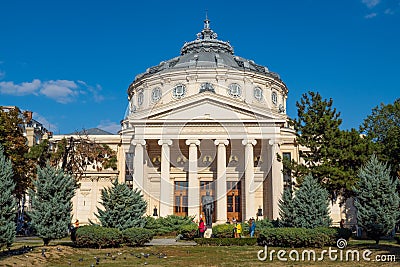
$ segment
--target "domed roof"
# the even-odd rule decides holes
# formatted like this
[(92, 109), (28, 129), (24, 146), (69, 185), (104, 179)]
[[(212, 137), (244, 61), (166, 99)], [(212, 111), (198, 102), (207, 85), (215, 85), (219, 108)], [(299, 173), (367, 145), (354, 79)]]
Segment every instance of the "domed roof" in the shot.
[(169, 60), (161, 62), (159, 65), (148, 68), (146, 72), (138, 75), (135, 77), (135, 81), (139, 80), (157, 73), (189, 68), (213, 68), (222, 67), (255, 72), (270, 76), (276, 79), (280, 80), (279, 75), (268, 70), (268, 68), (257, 64), (252, 60), (245, 59), (234, 55), (234, 51), (229, 42), (222, 41), (217, 39), (217, 35), (210, 27), (210, 22), (207, 17), (204, 21), (204, 27), (202, 31), (197, 34), (197, 39), (193, 41), (185, 43), (181, 49), (181, 55)]

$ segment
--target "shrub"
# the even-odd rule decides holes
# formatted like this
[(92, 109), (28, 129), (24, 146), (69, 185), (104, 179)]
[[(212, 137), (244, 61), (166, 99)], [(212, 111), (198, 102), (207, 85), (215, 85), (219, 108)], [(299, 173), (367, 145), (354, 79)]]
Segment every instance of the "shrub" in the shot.
[(238, 246), (245, 246), (243, 245), (253, 246), (257, 244), (257, 239), (255, 238), (194, 238), (195, 242), (199, 245), (203, 245), (222, 246), (229, 246), (233, 245)]
[(178, 233), (182, 235), (183, 237), (183, 239), (189, 240), (193, 240), (194, 238), (198, 236), (198, 225), (194, 223), (190, 223), (192, 224), (183, 225), (179, 228)]
[(322, 247), (327, 244), (329, 244), (331, 240), (329, 236), (324, 233), (314, 229), (296, 228), (271, 228), (262, 231), (259, 235), (257, 242), (261, 245), (267, 245), (283, 247)]
[(114, 228), (108, 228), (95, 225), (89, 225), (87, 226), (83, 226), (78, 228), (76, 232), (76, 238), (75, 245), (78, 247), (103, 248), (108, 247), (119, 247), (123, 243), (123, 239), (121, 233), (118, 229)]
[(343, 238), (347, 240), (351, 237), (352, 233), (350, 229), (346, 228), (332, 227), (319, 227), (314, 229), (315, 230), (322, 233), (326, 234), (329, 238), (329, 244), (331, 245), (335, 245), (337, 240), (340, 238)]
[(221, 225), (217, 225), (212, 228), (212, 233), (215, 238), (232, 238), (234, 237), (234, 233), (235, 225), (233, 224), (219, 224)]
[(193, 217), (184, 216), (168, 215), (168, 216), (155, 219), (152, 217), (148, 216), (146, 219), (145, 229), (149, 229), (154, 231), (155, 235), (176, 234), (180, 227), (183, 225), (193, 224)]
[(125, 244), (129, 246), (142, 246), (146, 243), (151, 241), (154, 235), (153, 231), (148, 229), (134, 227), (122, 231), (122, 233), (123, 239)]
[(259, 231), (260, 231), (267, 228), (273, 228), (274, 226), (272, 222), (268, 219), (265, 219), (261, 220), (255, 221), (256, 225), (256, 230)]

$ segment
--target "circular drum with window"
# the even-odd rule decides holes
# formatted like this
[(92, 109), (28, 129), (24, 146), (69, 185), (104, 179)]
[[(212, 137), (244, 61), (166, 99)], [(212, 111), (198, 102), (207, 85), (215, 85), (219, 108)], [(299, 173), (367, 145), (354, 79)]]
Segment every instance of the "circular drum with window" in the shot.
[(159, 101), (161, 99), (162, 93), (161, 89), (158, 87), (157, 87), (153, 89), (152, 92), (152, 101), (155, 102)]

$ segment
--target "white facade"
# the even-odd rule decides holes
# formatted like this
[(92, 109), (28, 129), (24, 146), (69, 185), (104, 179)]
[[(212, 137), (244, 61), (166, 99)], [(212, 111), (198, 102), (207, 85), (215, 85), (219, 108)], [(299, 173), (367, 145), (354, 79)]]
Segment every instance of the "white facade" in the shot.
[(199, 217), (201, 213), (201, 198), (208, 190), (215, 200), (214, 222), (221, 223), (233, 218), (244, 220), (257, 216), (259, 208), (267, 218), (276, 219), (279, 215), (278, 203), (284, 187), (284, 182), (281, 162), (277, 160), (277, 154), (290, 153), (291, 157), (298, 157), (294, 147), (295, 133), (286, 127), (288, 119), (285, 110), (288, 90), (277, 74), (271, 72), (265, 67), (256, 64), (252, 61), (233, 55), (233, 50), (229, 43), (218, 40), (206, 19), (204, 28), (196, 40), (185, 44), (181, 50), (181, 56), (161, 63), (138, 76), (128, 89), (129, 113), (122, 123), (122, 146), (129, 163), (122, 172), (127, 174), (126, 181), (132, 179), (133, 187), (141, 188), (148, 202), (150, 216), (156, 206), (160, 216), (175, 214)]
[[(277, 157), (289, 157), (299, 162), (298, 147), (295, 143), (295, 132), (287, 126), (286, 103), (288, 89), (278, 75), (251, 61), (235, 55), (229, 43), (218, 40), (206, 18), (203, 30), (198, 34), (196, 40), (185, 44), (181, 50), (181, 55), (151, 68), (136, 77), (128, 89), (129, 107), (119, 135), (95, 138), (110, 145), (118, 154), (118, 172), (108, 171), (88, 173), (80, 182), (81, 186), (74, 199), (73, 217), (84, 224), (90, 220), (97, 221), (95, 214), (99, 205), (101, 189), (108, 186), (115, 179), (141, 189), (148, 204), (147, 214), (151, 216), (156, 208), (160, 217), (173, 214), (194, 216), (197, 220), (202, 212), (201, 198), (208, 191), (215, 201), (213, 219), (214, 223), (223, 223), (234, 218), (242, 222), (252, 217), (277, 219), (279, 215), (278, 203), (285, 186), (292, 186), (292, 178), (283, 174), (282, 164)], [(344, 208), (336, 204), (331, 207), (333, 221), (336, 225), (344, 216)]]

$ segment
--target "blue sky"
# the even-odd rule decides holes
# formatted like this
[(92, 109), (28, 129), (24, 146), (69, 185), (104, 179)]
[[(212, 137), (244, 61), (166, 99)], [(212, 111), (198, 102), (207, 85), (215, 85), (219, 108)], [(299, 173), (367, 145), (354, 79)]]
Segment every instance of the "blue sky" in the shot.
[(318, 91), (325, 98), (332, 98), (334, 105), (341, 114), (344, 129), (357, 128), (374, 107), (382, 103), (388, 104), (400, 97), (400, 0), (349, 0), (327, 1), (316, 0), (244, 1), (121, 1), (114, 0), (80, 1), (72, 0), (64, 1), (2, 0), (0, 6), (0, 105), (15, 105), (34, 112), (34, 117), (57, 135), (97, 127), (116, 133), (124, 116), (127, 105), (127, 88), (136, 75), (164, 60), (178, 56), (184, 42), (193, 40), (202, 28), (206, 9), (211, 23), (211, 28), (218, 33), (219, 39), (230, 42), (235, 50), (235, 54), (254, 61), (278, 73), (289, 88), (287, 111), (290, 116), (296, 116), (295, 104), (306, 91)]

